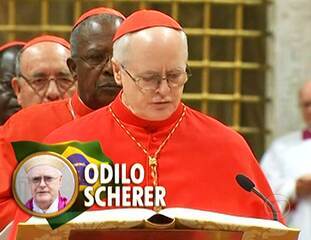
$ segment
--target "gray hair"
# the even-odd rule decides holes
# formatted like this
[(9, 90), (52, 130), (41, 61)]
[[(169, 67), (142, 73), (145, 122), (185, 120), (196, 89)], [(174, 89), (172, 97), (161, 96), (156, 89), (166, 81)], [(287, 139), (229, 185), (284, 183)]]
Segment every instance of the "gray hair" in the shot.
[[(125, 64), (128, 59), (128, 57), (131, 41), (131, 36), (137, 33), (138, 32), (133, 32), (135, 33), (130, 33), (126, 34), (115, 41), (113, 45), (113, 59), (120, 63)], [(184, 31), (180, 31), (176, 30), (177, 31), (180, 33), (180, 37), (184, 44), (185, 56), (187, 60), (188, 58), (188, 45), (187, 36)], [(145, 29), (140, 31), (145, 31), (149, 29)], [(160, 27), (163, 28), (168, 28), (166, 27)]]

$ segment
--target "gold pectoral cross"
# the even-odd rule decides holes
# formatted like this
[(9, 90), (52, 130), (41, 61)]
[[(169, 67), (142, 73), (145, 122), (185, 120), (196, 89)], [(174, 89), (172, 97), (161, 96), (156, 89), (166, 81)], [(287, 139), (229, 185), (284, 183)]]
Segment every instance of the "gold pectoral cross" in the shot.
[(151, 176), (153, 180), (153, 185), (156, 186), (157, 186), (158, 182), (157, 169), (157, 158), (154, 156), (148, 156), (148, 159), (149, 165), (151, 169)]
[[(153, 185), (155, 188), (158, 184), (157, 166), (157, 158), (154, 156), (148, 156), (148, 159), (149, 165), (151, 169), (151, 176), (153, 180)], [(158, 212), (163, 208), (160, 206), (154, 206), (153, 209), (154, 211)]]

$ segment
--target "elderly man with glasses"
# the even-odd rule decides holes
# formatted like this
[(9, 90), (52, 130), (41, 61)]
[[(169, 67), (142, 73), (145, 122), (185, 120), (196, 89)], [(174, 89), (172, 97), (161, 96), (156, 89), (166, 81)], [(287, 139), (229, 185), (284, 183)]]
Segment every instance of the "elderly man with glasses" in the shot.
[(75, 89), (75, 82), (66, 64), (66, 60), (70, 55), (70, 46), (68, 42), (61, 38), (53, 36), (46, 35), (44, 36), (36, 37), (27, 43), (21, 50), (16, 59), (16, 77), (12, 79), (12, 85), (16, 95), (19, 104), (24, 108), (36, 104), (59, 100), (71, 96)]
[(66, 197), (61, 195), (62, 178), (63, 174), (64, 163), (56, 157), (48, 155), (46, 156), (38, 156), (28, 160), (24, 165), (24, 169), (26, 173), (31, 194), (32, 197), (25, 204), (26, 208), (37, 213), (46, 214), (54, 213), (66, 207), (68, 200)]
[[(184, 85), (189, 79), (189, 72), (187, 68), (188, 51), (187, 38), (181, 26), (172, 18), (160, 12), (151, 10), (142, 10), (134, 13), (125, 20), (114, 36), (113, 55), (112, 61), (115, 80), (124, 89), (109, 106), (92, 113), (87, 116), (57, 129), (44, 140), (50, 143), (71, 140), (78, 140), (83, 141), (96, 140), (100, 141), (104, 153), (115, 163), (124, 163), (129, 167), (136, 163), (142, 164), (145, 171), (145, 178), (141, 186), (162, 186), (166, 188), (165, 202), (167, 207), (182, 207), (206, 210), (241, 216), (269, 219), (273, 216), (261, 199), (245, 191), (238, 186), (235, 179), (238, 174), (242, 173), (249, 176), (256, 184), (258, 188), (276, 205), (273, 194), (258, 164), (246, 142), (240, 135), (216, 120), (194, 110), (187, 106), (181, 101)], [(280, 222), (282, 217), (278, 210)]]
[[(113, 9), (101, 7), (90, 10), (79, 17), (73, 28), (70, 39), (71, 49), (71, 55), (67, 60), (67, 64), (73, 77), (73, 80), (78, 83), (77, 92), (70, 98), (54, 102), (29, 107), (24, 109), (11, 117), (3, 127), (2, 141), (0, 136), (0, 160), (5, 164), (5, 168), (0, 169), (0, 178), (6, 180), (2, 188), (0, 186), (0, 203), (4, 206), (10, 202), (14, 204), (10, 191), (10, 184), (9, 180), (16, 165), (16, 161), (11, 147), (9, 142), (13, 141), (24, 140), (40, 141), (52, 131), (69, 122), (79, 118), (93, 111), (110, 103), (120, 91), (121, 87), (114, 82), (111, 62), (112, 50), (112, 39), (117, 29), (125, 18), (121, 13)], [(15, 208), (12, 207), (7, 213), (0, 211), (0, 228), (9, 222), (4, 219), (12, 219)], [(54, 79), (50, 78), (50, 87), (61, 88), (61, 85), (56, 86)], [(32, 79), (23, 72), (22, 73), (25, 78), (21, 77), (24, 82), (28, 77), (30, 82)], [(38, 87), (42, 84), (38, 83)]]

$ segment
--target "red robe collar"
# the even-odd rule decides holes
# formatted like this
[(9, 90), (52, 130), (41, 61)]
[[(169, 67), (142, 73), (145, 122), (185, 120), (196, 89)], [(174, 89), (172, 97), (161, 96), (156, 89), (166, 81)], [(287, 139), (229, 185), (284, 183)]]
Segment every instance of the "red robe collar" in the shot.
[(181, 115), (183, 111), (183, 104), (180, 102), (175, 112), (167, 119), (159, 121), (155, 121), (147, 120), (141, 118), (133, 114), (124, 104), (121, 99), (122, 91), (121, 91), (116, 98), (111, 104), (111, 107), (113, 111), (120, 120), (124, 123), (144, 128), (149, 131), (153, 132), (163, 127), (169, 126), (177, 121)]
[(76, 118), (82, 117), (83, 116), (93, 111), (93, 110), (83, 103), (79, 96), (77, 92), (75, 92), (71, 99), (72, 107)]

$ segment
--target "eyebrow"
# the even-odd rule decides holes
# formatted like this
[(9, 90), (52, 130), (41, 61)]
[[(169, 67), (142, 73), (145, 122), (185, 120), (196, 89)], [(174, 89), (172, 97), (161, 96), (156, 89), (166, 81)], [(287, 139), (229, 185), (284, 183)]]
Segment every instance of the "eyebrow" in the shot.
[(58, 73), (57, 72), (56, 76), (64, 76), (69, 77), (70, 76), (71, 77), (72, 76), (70, 72), (69, 71), (67, 72), (68, 71), (64, 72), (66, 71), (62, 71)]
[[(162, 74), (156, 71), (148, 70), (148, 71), (140, 73), (139, 75), (141, 76), (146, 75), (162, 75)], [(165, 74), (173, 73), (179, 71), (177, 72), (183, 71), (183, 69), (178, 67), (179, 68), (171, 69), (165, 72)]]
[[(57, 77), (60, 76), (64, 76), (68, 77), (72, 75), (71, 74), (68, 70), (68, 72), (66, 71), (59, 71), (61, 72), (57, 72), (55, 76)], [(45, 78), (49, 77), (49, 75), (43, 72), (39, 72), (35, 73), (31, 76), (35, 78), (36, 77), (47, 77)]]
[(112, 55), (112, 49), (109, 47), (95, 47), (97, 46), (93, 47), (89, 49), (86, 51), (86, 55), (94, 53), (105, 53), (103, 54), (111, 53)]

